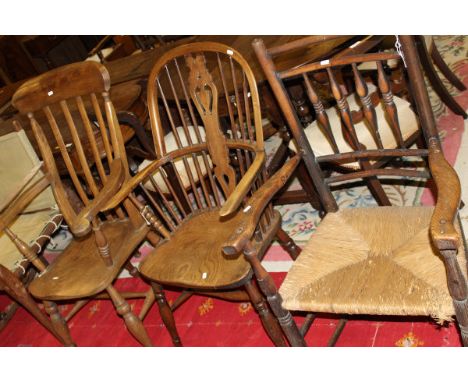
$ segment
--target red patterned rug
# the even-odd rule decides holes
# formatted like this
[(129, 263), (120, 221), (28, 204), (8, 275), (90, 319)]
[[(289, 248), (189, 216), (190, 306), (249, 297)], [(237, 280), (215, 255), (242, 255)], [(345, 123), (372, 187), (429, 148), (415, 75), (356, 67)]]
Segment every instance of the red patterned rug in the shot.
[[(175, 312), (175, 318), (180, 336), (185, 346), (273, 346), (262, 327), (259, 319), (250, 304), (226, 302), (217, 299), (196, 296), (191, 298)], [(451, 324), (442, 327), (426, 319), (398, 319), (382, 321), (360, 318), (347, 322), (336, 346), (404, 346), (460, 346), (460, 338), (455, 325)], [(72, 336), (79, 346), (137, 346), (138, 344), (128, 332), (109, 301), (91, 301), (69, 323)], [(40, 325), (23, 309), (19, 309), (0, 335), (0, 346), (58, 346), (59, 342)], [(446, 109), (431, 91), (431, 97), (446, 154), (451, 163), (465, 163), (468, 156), (468, 146), (463, 148), (464, 120)], [(445, 60), (466, 85), (468, 85), (468, 39), (464, 36), (449, 36), (435, 39)], [(315, 228), (314, 220), (300, 207), (289, 207), (282, 212), (288, 226), (284, 227), (301, 243)], [(324, 346), (336, 327), (338, 319), (320, 315), (314, 322), (306, 338), (308, 346)], [(159, 316), (157, 308), (153, 306), (144, 323), (155, 346), (172, 346), (171, 342)], [(283, 270), (289, 261), (287, 256), (279, 246), (274, 245), (267, 254), (266, 260), (271, 270)], [(117, 281), (116, 287), (120, 290), (146, 289), (146, 285), (136, 279), (124, 278)], [(413, 203), (433, 204), (433, 199), (429, 191), (425, 190), (421, 197), (402, 200)], [(456, 99), (464, 108), (468, 110), (468, 91), (460, 93), (450, 87)], [(7, 297), (0, 294), (0, 311), (4, 310), (12, 301)], [(285, 272), (273, 272), (274, 280), (280, 285)], [(177, 298), (177, 292), (167, 292), (168, 301)], [(134, 301), (131, 306), (138, 312), (142, 301)], [(71, 305), (65, 305), (60, 308), (65, 315)], [(298, 324), (302, 323), (303, 317), (294, 315)], [(462, 210), (462, 220), (467, 221), (466, 212)], [(465, 190), (464, 174), (459, 173)]]

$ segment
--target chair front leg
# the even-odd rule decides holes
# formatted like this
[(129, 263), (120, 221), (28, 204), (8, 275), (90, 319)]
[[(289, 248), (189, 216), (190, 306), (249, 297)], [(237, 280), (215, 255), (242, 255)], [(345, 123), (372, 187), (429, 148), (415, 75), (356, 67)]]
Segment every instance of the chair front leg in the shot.
[(462, 341), (464, 346), (468, 346), (468, 295), (467, 282), (461, 271), (457, 258), (457, 251), (453, 250), (441, 250), (440, 252), (444, 260), (448, 284), (448, 288), (452, 298), (455, 310), (457, 320), (461, 333)]
[(257, 312), (268, 335), (275, 345), (276, 346), (286, 346), (285, 340), (284, 340), (281, 328), (276, 319), (272, 314), (266, 302), (252, 279), (245, 286), (246, 291), (249, 295), (251, 301)]
[(267, 298), (267, 300), (275, 316), (279, 322), (287, 339), (291, 346), (306, 346), (305, 341), (292, 317), (291, 313), (282, 307), (282, 299), (270, 274), (265, 269), (258, 258), (258, 253), (252, 243), (248, 242), (243, 251), (245, 257), (252, 267), (259, 286), (261, 290)]

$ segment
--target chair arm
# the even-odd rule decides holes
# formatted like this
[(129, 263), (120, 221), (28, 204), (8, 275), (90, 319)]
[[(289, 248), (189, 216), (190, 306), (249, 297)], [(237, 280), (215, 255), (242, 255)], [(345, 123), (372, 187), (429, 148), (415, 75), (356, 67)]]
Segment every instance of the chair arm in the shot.
[(457, 216), (460, 203), (461, 193), (461, 188), (459, 179), (455, 171), (445, 158), (436, 139), (432, 137), (429, 143), (429, 164), (437, 189), (437, 199), (434, 211), (431, 219), (430, 230), (431, 238), (439, 250), (457, 250), (460, 243), (460, 236), (456, 230), (454, 225), (454, 221)]
[(253, 162), (223, 206), (219, 212), (220, 216), (226, 216), (236, 211), (239, 206), (240, 205), (251, 188), (252, 183), (254, 182), (257, 176), (262, 169), (265, 161), (265, 153), (262, 149), (262, 151), (257, 151), (255, 158)]
[(8, 206), (0, 215), (0, 231), (1, 231), (10, 225), (23, 210), (39, 195), (50, 185), (50, 183), (47, 177), (43, 176), (37, 181), (27, 189), (14, 200)]
[(274, 196), (285, 184), (294, 171), (301, 159), (301, 155), (295, 155), (278, 171), (259, 188), (252, 196), (249, 200), (248, 205), (244, 208), (242, 217), (238, 226), (226, 243), (224, 243), (222, 250), (227, 255), (236, 255), (242, 251), (253, 235), (266, 206)]
[(103, 207), (108, 203), (110, 198), (117, 206), (125, 197), (117, 194), (125, 179), (125, 168), (121, 159), (119, 158), (115, 158), (110, 167), (110, 173), (105, 184), (95, 199), (88, 205), (71, 221), (67, 222), (72, 232), (78, 237), (86, 235), (90, 231), (91, 227), (90, 223), (95, 218), (98, 213), (103, 211)]

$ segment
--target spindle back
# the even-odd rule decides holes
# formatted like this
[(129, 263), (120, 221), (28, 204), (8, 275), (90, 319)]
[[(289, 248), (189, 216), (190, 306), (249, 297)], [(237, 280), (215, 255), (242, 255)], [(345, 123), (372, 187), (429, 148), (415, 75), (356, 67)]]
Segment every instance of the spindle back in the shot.
[[(396, 166), (389, 168), (379, 165), (394, 157), (417, 156), (427, 156), (429, 152), (425, 149), (409, 148), (415, 141), (420, 132), (415, 108), (407, 101), (392, 95), (391, 85), (384, 67), (388, 60), (402, 60), (397, 53), (382, 52), (361, 54), (349, 54), (316, 62), (303, 64), (280, 71), (276, 70), (273, 58), (261, 40), (254, 40), (253, 46), (295, 139), (298, 149), (304, 152), (304, 159), (326, 210), (331, 211), (337, 208), (328, 186), (333, 183), (354, 179), (381, 176), (398, 176), (427, 178), (431, 175), (426, 171), (410, 170)], [(301, 79), (309, 101), (315, 111), (317, 123), (315, 127), (319, 130), (312, 133), (316, 140), (312, 143), (305, 133), (285, 85), (285, 81), (292, 78)], [(320, 167), (320, 163), (331, 163), (354, 171), (338, 175), (325, 176)], [(377, 84), (368, 83), (360, 69), (362, 63), (374, 63), (377, 70)], [(321, 98), (316, 86), (326, 87), (336, 102), (335, 109), (336, 113), (329, 112)], [(287, 53), (292, 49), (303, 48), (311, 45), (305, 38), (303, 45), (298, 41), (294, 47), (281, 49), (276, 46), (273, 52)], [(346, 74), (352, 77), (354, 93), (348, 94), (345, 85), (339, 81)], [(327, 81), (319, 84), (313, 77), (318, 73), (324, 74)], [(335, 114), (342, 129), (335, 129), (330, 121)], [(411, 124), (411, 129), (401, 125), (403, 115), (405, 124)], [(425, 131), (426, 140), (431, 136)]]
[[(52, 186), (58, 204), (65, 217), (73, 219), (79, 212), (79, 205), (86, 206), (97, 196), (108, 178), (112, 162), (119, 159), (128, 173), (126, 156), (121, 131), (112, 102), (109, 97), (110, 77), (105, 67), (98, 63), (88, 61), (65, 66), (48, 72), (26, 82), (18, 89), (13, 98), (13, 105), (22, 113), (27, 114), (40, 149), (41, 155), (52, 178)], [(71, 203), (60, 175), (69, 175), (72, 186), (82, 203)], [(47, 121), (39, 124), (38, 120)]]
[(243, 203), (245, 197), (249, 195), (265, 181), (263, 137), (258, 91), (253, 74), (248, 64), (240, 54), (228, 46), (216, 43), (193, 43), (174, 48), (166, 53), (155, 64), (148, 80), (148, 103), (152, 137), (157, 159), (140, 169), (139, 176), (145, 179), (140, 185), (159, 221), (160, 232), (164, 238), (187, 218), (206, 209), (218, 209), (227, 202), (235, 209)]

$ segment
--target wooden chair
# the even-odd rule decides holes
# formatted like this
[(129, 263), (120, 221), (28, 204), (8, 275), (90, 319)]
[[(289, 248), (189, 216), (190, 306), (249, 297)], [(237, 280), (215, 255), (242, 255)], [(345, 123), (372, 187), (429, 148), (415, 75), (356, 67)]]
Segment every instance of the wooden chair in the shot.
[[(270, 201), (276, 191), (280, 189), (299, 162), (299, 156), (294, 157), (270, 178), (265, 170), (265, 159), (258, 92), (251, 69), (239, 53), (226, 45), (215, 43), (194, 43), (177, 47), (164, 54), (155, 64), (149, 77), (148, 101), (153, 142), (157, 158), (130, 180), (117, 195), (117, 199), (138, 186), (149, 204), (141, 203), (140, 210), (162, 240), (140, 265), (140, 272), (152, 282), (160, 312), (175, 345), (181, 344), (171, 312), (194, 293), (207, 295), (235, 301), (251, 301), (256, 309), (269, 336), (276, 345), (285, 345), (282, 328), (290, 345), (303, 345), (304, 341), (289, 312), (281, 308), (281, 301), (273, 281), (260, 262), (271, 242), (275, 236), (294, 259), (301, 251), (280, 227), (281, 217), (272, 207)], [(182, 288), (183, 292), (169, 309), (163, 293), (163, 286)], [(168, 120), (172, 131), (171, 137), (165, 136), (162, 120)], [(219, 110), (227, 107), (229, 120), (221, 120)], [(169, 139), (174, 139), (177, 145), (175, 150), (167, 151)], [(256, 284), (267, 297), (268, 304)], [(156, 194), (147, 191), (150, 187)], [(114, 202), (107, 205), (114, 208)]]
[[(280, 289), (284, 309), (327, 313), (414, 316), (430, 316), (440, 322), (449, 321), (456, 315), (464, 344), (468, 345), (468, 306), (466, 252), (462, 229), (457, 219), (460, 200), (460, 185), (458, 177), (443, 155), (422, 74), (415, 45), (411, 36), (400, 36), (421, 127), (428, 144), (429, 149), (363, 147), (358, 129), (350, 123), (348, 133), (355, 144), (346, 150), (330, 154), (319, 152), (313, 148), (303, 154), (309, 161), (313, 181), (327, 214), (291, 269)], [(329, 187), (337, 182), (374, 176), (387, 176), (434, 179), (438, 195), (435, 208), (416, 206), (396, 207), (392, 206), (339, 209)], [(370, 162), (401, 157), (428, 157), (429, 168), (422, 170), (408, 169), (393, 162), (392, 167), (361, 169), (349, 174), (325, 176), (319, 165), (325, 161), (335, 161), (341, 163), (354, 163), (366, 160)], [(298, 75), (320, 65), (329, 72), (332, 83), (334, 66), (344, 64), (340, 59), (294, 69)], [(379, 62), (388, 56), (379, 54), (354, 57), (345, 63), (354, 66), (359, 61), (371, 59)], [(304, 132), (292, 122), (291, 126), (294, 137), (299, 141), (307, 142)], [(328, 129), (331, 142), (339, 142), (341, 133)], [(344, 101), (339, 101), (345, 118), (349, 109)], [(369, 106), (366, 112), (372, 121), (373, 108)], [(380, 89), (390, 104), (385, 88)], [(293, 118), (292, 109), (288, 115)]]
[[(58, 332), (47, 317), (39, 308), (29, 293), (26, 288), (36, 274), (34, 267), (30, 267), (30, 263), (16, 246), (28, 244), (31, 253), (40, 255), (45, 247), (52, 234), (61, 224), (62, 216), (58, 211), (48, 182), (41, 170), (41, 163), (38, 158), (20, 125), (15, 123), (17, 130), (0, 137), (0, 172), (2, 179), (0, 186), (0, 224), (1, 228), (0, 241), (0, 290), (6, 292), (16, 303), (10, 304), (9, 309), (3, 313), (0, 325), (0, 330), (4, 328), (12, 317), (20, 304), (64, 345), (70, 345), (69, 341)], [(37, 261), (45, 262), (44, 258)]]
[[(44, 74), (25, 83), (18, 89), (13, 98), (13, 105), (22, 113), (27, 114), (48, 172), (56, 201), (72, 233), (76, 237), (54, 263), (47, 267), (37, 262), (33, 254), (26, 250), (23, 254), (41, 271), (41, 275), (30, 284), (29, 289), (32, 295), (39, 299), (49, 301), (80, 300), (74, 313), (87, 302), (89, 298), (107, 296), (111, 298), (119, 314), (123, 317), (130, 332), (142, 345), (152, 345), (141, 320), (132, 311), (123, 293), (119, 293), (112, 284), (124, 266), (136, 274), (129, 261), (137, 247), (148, 235), (149, 229), (131, 201), (132, 195), (123, 195), (116, 197), (117, 192), (129, 177), (127, 160), (122, 135), (113, 105), (109, 97), (110, 79), (107, 71), (101, 64), (94, 62), (83, 62), (65, 66)], [(68, 190), (60, 177), (53, 152), (58, 148), (71, 181), (70, 186), (81, 200), (81, 206), (70, 202)], [(49, 309), (52, 320), (68, 336), (68, 329), (56, 309)], [(138, 296), (145, 297), (144, 314), (155, 299), (151, 290)], [(74, 154), (71, 158), (64, 136), (71, 136)], [(81, 119), (78, 123), (69, 111), (74, 103)], [(85, 105), (90, 105), (98, 123), (92, 124), (88, 116), (89, 111)], [(115, 208), (101, 214), (103, 206), (110, 201), (115, 202)], [(38, 123), (39, 116), (45, 116), (48, 123)], [(67, 124), (56, 124), (62, 116)], [(50, 135), (56, 138), (54, 142), (45, 138)]]

